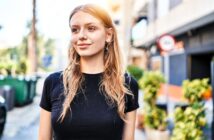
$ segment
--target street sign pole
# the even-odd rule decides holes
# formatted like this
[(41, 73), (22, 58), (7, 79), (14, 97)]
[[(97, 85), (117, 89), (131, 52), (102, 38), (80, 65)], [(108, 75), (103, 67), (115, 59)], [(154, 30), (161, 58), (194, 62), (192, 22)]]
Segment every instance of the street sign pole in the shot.
[(211, 78), (212, 90), (212, 94), (213, 108), (213, 112), (212, 125), (212, 131), (211, 129), (212, 133), (211, 131), (212, 136), (212, 140), (214, 140), (214, 60), (212, 60), (211, 63)]

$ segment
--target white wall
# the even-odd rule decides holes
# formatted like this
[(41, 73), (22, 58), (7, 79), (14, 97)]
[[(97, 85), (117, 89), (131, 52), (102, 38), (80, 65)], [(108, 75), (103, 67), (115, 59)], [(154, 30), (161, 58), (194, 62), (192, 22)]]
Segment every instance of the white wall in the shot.
[[(186, 28), (185, 26), (188, 24), (192, 24), (203, 17), (204, 17), (212, 13), (214, 13), (214, 0), (185, 0), (180, 4), (166, 13), (167, 5), (167, 0), (157, 0), (160, 2), (161, 1), (161, 3), (165, 1), (165, 6), (161, 4), (158, 10), (161, 11), (161, 8), (165, 9), (162, 12), (158, 13), (159, 18), (155, 21), (148, 24), (146, 35), (144, 39), (143, 37), (140, 44), (144, 44), (148, 42), (165, 33), (169, 33), (179, 28)], [(210, 18), (214, 18), (214, 17), (209, 18), (202, 22), (207, 22), (212, 19)], [(197, 27), (197, 24), (193, 25)]]

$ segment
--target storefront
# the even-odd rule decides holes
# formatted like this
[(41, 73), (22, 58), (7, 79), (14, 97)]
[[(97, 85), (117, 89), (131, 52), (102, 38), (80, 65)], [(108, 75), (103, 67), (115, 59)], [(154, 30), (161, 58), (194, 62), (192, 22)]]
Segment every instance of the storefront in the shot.
[(163, 56), (163, 61), (164, 66), (163, 71), (168, 77), (168, 79), (169, 83), (177, 85), (181, 85), (183, 80), (187, 79), (206, 78), (210, 78), (211, 81), (211, 61), (214, 56), (214, 40), (212, 39), (214, 35), (214, 22), (212, 23), (207, 25), (193, 30), (188, 31), (187, 33), (175, 36), (176, 43), (177, 42), (182, 42), (183, 46), (184, 49), (182, 50), (170, 52), (166, 55)]

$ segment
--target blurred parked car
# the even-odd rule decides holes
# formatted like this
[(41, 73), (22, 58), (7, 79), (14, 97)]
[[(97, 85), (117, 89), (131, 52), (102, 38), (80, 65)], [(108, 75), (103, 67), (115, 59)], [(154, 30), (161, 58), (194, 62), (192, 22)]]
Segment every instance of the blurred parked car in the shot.
[(4, 127), (5, 125), (7, 112), (6, 107), (5, 99), (1, 96), (0, 97), (0, 137), (3, 133)]

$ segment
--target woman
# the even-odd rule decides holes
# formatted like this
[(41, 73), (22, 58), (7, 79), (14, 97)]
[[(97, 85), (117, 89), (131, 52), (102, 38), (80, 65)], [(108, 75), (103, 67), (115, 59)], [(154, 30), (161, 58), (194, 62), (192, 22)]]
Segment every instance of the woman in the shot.
[(129, 140), (134, 140), (134, 132), (135, 126), (136, 110), (139, 106), (137, 101), (138, 99), (138, 86), (135, 80), (126, 74), (122, 68), (121, 55), (119, 49), (117, 36), (115, 28), (110, 17), (104, 10), (97, 6), (89, 4), (80, 6), (74, 9), (69, 18), (69, 24), (71, 31), (71, 44), (69, 50), (69, 64), (63, 72), (54, 73), (47, 77), (44, 84), (42, 98), (40, 103), (41, 109), (39, 135), (39, 140), (50, 140), (53, 138), (57, 140)]

